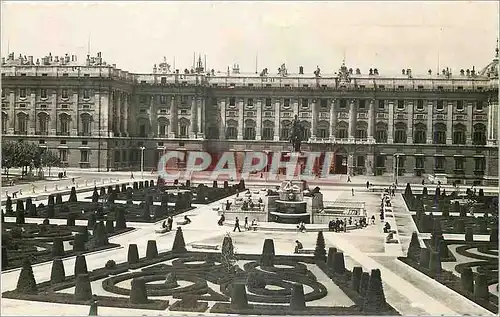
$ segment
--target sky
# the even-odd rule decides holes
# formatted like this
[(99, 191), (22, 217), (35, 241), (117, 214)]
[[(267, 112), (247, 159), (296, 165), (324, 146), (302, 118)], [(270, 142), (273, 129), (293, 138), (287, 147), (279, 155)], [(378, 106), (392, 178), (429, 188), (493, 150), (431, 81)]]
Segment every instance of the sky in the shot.
[(41, 58), (50, 52), (54, 55), (77, 54), (82, 63), (87, 53), (89, 40), (92, 56), (101, 51), (105, 61), (127, 71), (139, 73), (150, 73), (154, 64), (160, 63), (164, 57), (178, 69), (191, 68), (194, 53), (206, 55), (208, 68), (225, 72), (228, 66), (238, 63), (242, 72), (255, 72), (256, 64), (259, 72), (265, 67), (274, 73), (283, 62), (291, 73), (297, 73), (299, 66), (303, 66), (305, 73), (312, 73), (319, 65), (323, 74), (336, 72), (345, 58), (347, 67), (358, 68), (365, 74), (369, 68), (377, 68), (381, 74), (400, 73), (402, 69), (411, 68), (414, 74), (449, 67), (458, 74), (460, 68), (483, 68), (493, 59), (499, 31), (498, 1), (386, 2), (339, 2), (290, 2), (286, 1), (264, 2), (157, 1), (127, 2), (115, 1), (93, 2), (48, 2), (36, 1), (16, 2), (2, 1), (2, 23), (1, 48), (2, 56), (6, 56), (8, 51)]

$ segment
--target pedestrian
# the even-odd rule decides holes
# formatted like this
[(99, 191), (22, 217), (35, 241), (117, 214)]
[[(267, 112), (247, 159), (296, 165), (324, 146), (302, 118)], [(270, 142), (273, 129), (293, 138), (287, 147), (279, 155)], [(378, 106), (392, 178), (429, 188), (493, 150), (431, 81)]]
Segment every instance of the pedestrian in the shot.
[(350, 183), (351, 182), (351, 178), (348, 174), (347, 182)]
[(218, 222), (218, 225), (221, 226), (222, 226), (225, 220), (225, 216), (226, 215), (222, 214)]
[(296, 244), (294, 252), (295, 254), (299, 253), (300, 252), (298, 251), (303, 249), (303, 246), (301, 242), (297, 240), (296, 241), (295, 240)]
[(245, 217), (244, 220), (244, 228), (245, 230), (249, 230), (248, 217)]
[(90, 316), (98, 316), (98, 305), (97, 296), (95, 293), (92, 297), (90, 304), (89, 315)]
[(239, 220), (237, 216), (235, 219), (235, 223), (233, 232), (237, 231), (236, 230), (237, 228), (240, 233), (241, 231), (239, 223)]
[(376, 216), (372, 215), (371, 220), (372, 225), (376, 224), (375, 223), (375, 217)]
[(354, 196), (354, 188), (352, 188), (352, 196)]
[(130, 177), (132, 179), (134, 179), (134, 176), (133, 172), (131, 172)]
[(369, 189), (369, 186), (370, 184), (368, 180), (366, 183), (366, 188)]

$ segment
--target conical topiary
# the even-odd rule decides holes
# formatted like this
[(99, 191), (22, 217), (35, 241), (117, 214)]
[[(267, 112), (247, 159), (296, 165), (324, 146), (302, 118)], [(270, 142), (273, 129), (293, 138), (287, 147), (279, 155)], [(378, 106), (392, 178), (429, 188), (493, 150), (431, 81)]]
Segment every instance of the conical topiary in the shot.
[(88, 272), (87, 266), (86, 259), (84, 255), (77, 255), (76, 257), (74, 271), (74, 275), (77, 276), (81, 274), (87, 274)]
[(366, 296), (366, 292), (367, 292), (370, 275), (368, 272), (363, 272), (361, 276), (359, 292), (360, 295), (364, 297)]
[(99, 194), (97, 188), (98, 187), (94, 187), (93, 193), (92, 196), (92, 201), (93, 203), (97, 203), (99, 199)]
[(10, 196), (7, 196), (6, 203), (6, 210), (5, 208), (6, 213), (8, 216), (12, 215), (13, 211), (12, 204), (12, 200)]
[(31, 207), (33, 204), (32, 198), (30, 197), (29, 197), (26, 199), (25, 210), (29, 212)]
[(425, 268), (429, 268), (430, 254), (430, 250), (427, 248), (421, 248), (420, 253), (419, 260), (419, 264), (420, 266)]
[(474, 241), (473, 232), (473, 228), (471, 226), (467, 226), (466, 228), (465, 235), (465, 241), (468, 242), (472, 242)]
[(26, 257), (23, 261), (22, 268), (18, 280), (17, 284), (16, 291), (17, 292), (25, 294), (36, 294), (38, 291), (37, 284), (33, 272), (30, 260)]
[(58, 237), (55, 237), (53, 241), (52, 250), (52, 256), (56, 257), (59, 256), (63, 256), (64, 254), (64, 248), (62, 238)]
[(7, 248), (6, 246), (2, 246), (1, 253), (2, 251), (2, 259), (1, 264), (2, 270), (6, 269), (8, 266), (8, 253)]
[(88, 274), (81, 274), (76, 276), (75, 296), (75, 300), (78, 301), (87, 301), (91, 299), (92, 297), (92, 291), (90, 279)]
[(464, 219), (455, 219), (454, 222), (454, 229), (455, 233), (464, 233), (465, 229), (465, 224)]
[(66, 217), (67, 218), (67, 222), (66, 225), (69, 226), (75, 226), (76, 222), (76, 220), (77, 216), (73, 213), (68, 213)]
[(110, 234), (114, 232), (114, 224), (112, 219), (107, 219), (106, 222), (105, 229), (107, 234)]
[(179, 254), (182, 253), (186, 253), (187, 251), (183, 234), (181, 227), (178, 227), (176, 232), (172, 248), (172, 252), (175, 253)]
[(62, 259), (63, 258), (57, 257), (53, 259), (51, 271), (51, 275), (50, 280), (52, 284), (62, 283), (65, 279), (65, 272), (64, 265)]
[(25, 218), (24, 209), (16, 209), (16, 224), (23, 225), (21, 224), (25, 224)]
[(328, 250), (327, 263), (327, 267), (329, 268), (333, 268), (333, 266), (334, 256), (337, 251), (337, 248), (333, 247), (330, 247)]
[(471, 294), (474, 292), (474, 277), (472, 269), (469, 267), (464, 267), (462, 270), (460, 277), (461, 281), (461, 289)]
[(61, 193), (57, 193), (55, 199), (56, 199), (55, 203), (56, 201), (56, 205), (61, 205), (63, 203), (62, 199), (62, 195)]
[(30, 217), (37, 217), (37, 208), (35, 204), (31, 204), (29, 210), (28, 208), (28, 213)]
[(489, 297), (488, 282), (488, 277), (486, 274), (482, 273), (477, 273), (475, 276), (474, 287), (474, 291), (473, 296), (474, 294), (474, 299), (478, 300), (479, 299), (488, 299)]
[(493, 227), (490, 232), (490, 236), (489, 241), (493, 243), (498, 243), (498, 227)]
[(272, 239), (265, 239), (261, 256), (260, 262), (261, 266), (267, 266), (271, 267), (274, 266), (275, 251), (274, 242)]
[(47, 209), (47, 218), (54, 218), (55, 216), (55, 211), (54, 204), (48, 204)]
[(378, 313), (383, 311), (386, 305), (386, 301), (381, 278), (381, 273), (379, 269), (373, 269), (371, 272), (366, 295), (363, 307), (363, 311), (369, 313)]
[(116, 214), (115, 218), (116, 220), (116, 224), (115, 226), (116, 230), (122, 230), (127, 228), (126, 225), (125, 212), (123, 208), (119, 207), (120, 208), (117, 208), (115, 212)]
[(248, 302), (245, 284), (237, 283), (233, 283), (231, 286), (231, 306), (236, 309), (244, 309), (248, 308)]
[(290, 301), (290, 309), (297, 310), (305, 310), (306, 308), (306, 303), (305, 298), (304, 289), (302, 284), (294, 284), (292, 289), (292, 293)]
[(22, 211), (24, 214), (25, 209), (24, 206), (24, 202), (22, 200), (18, 199), (16, 202), (16, 211)]
[(361, 277), (363, 273), (363, 271), (362, 267), (356, 266), (355, 266), (352, 271), (351, 288), (357, 292), (359, 292), (361, 281)]
[(68, 201), (69, 202), (77, 202), (77, 197), (76, 188), (73, 186), (71, 189), (70, 195)]
[(74, 236), (73, 247), (73, 251), (76, 252), (81, 252), (85, 251), (85, 236), (82, 234), (78, 233)]
[(96, 220), (96, 215), (95, 213), (91, 213), (89, 216), (87, 226), (89, 228), (93, 228), (96, 223), (97, 219)]
[(334, 258), (333, 267), (335, 275), (336, 274), (344, 274), (346, 270), (345, 265), (344, 256), (343, 252), (336, 252)]
[(408, 248), (407, 257), (412, 259), (416, 261), (418, 261), (418, 260), (420, 253), (420, 249), (421, 249), (419, 240), (417, 232), (413, 232), (412, 235), (410, 243)]
[(442, 268), (440, 255), (438, 251), (431, 251), (430, 254), (429, 269), (430, 273), (432, 276), (436, 276), (440, 275)]
[(128, 263), (131, 264), (138, 263), (139, 261), (139, 256), (137, 244), (129, 244), (127, 260)]
[(157, 257), (158, 257), (158, 251), (157, 247), (156, 240), (148, 240), (147, 245), (146, 254), (146, 258), (149, 259), (153, 259)]
[(316, 245), (314, 253), (314, 257), (315, 261), (322, 262), (326, 262), (327, 258), (326, 257), (326, 253), (324, 236), (322, 231), (319, 231), (317, 236)]
[(144, 304), (148, 303), (148, 299), (145, 280), (142, 278), (135, 278), (131, 281), (130, 302), (132, 304)]

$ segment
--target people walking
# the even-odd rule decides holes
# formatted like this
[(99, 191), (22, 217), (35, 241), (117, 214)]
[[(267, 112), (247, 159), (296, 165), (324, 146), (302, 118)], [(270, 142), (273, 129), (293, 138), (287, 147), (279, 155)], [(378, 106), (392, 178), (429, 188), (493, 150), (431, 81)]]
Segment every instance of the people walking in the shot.
[(241, 231), (239, 223), (239, 220), (237, 216), (235, 219), (235, 223), (233, 231), (234, 233), (236, 230), (237, 228), (240, 233)]

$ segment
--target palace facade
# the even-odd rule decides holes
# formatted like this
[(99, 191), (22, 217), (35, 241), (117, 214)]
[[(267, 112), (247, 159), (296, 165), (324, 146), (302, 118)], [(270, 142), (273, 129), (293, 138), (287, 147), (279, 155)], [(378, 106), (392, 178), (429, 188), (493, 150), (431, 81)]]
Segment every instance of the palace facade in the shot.
[(455, 72), (445, 68), (438, 73), (428, 70), (424, 75), (414, 74), (411, 69), (403, 69), (399, 75), (387, 75), (375, 68), (363, 71), (342, 65), (336, 74), (323, 74), (319, 68), (309, 74), (300, 67), (297, 73), (289, 73), (284, 64), (273, 74), (265, 68), (260, 74), (242, 74), (237, 65), (223, 73), (205, 69), (201, 59), (189, 70), (171, 70), (166, 61), (156, 66), (151, 74), (133, 74), (105, 63), (100, 53), (80, 64), (75, 56), (47, 56), (35, 62), (32, 57), (10, 55), (2, 60), (2, 131), (4, 140), (24, 140), (58, 152), (66, 166), (107, 170), (139, 168), (143, 154), (145, 170), (156, 168), (159, 157), (167, 150), (203, 150), (211, 153), (215, 161), (221, 151), (243, 151), (289, 152), (292, 146), (288, 140), (292, 120), (297, 114), (304, 128), (302, 151), (335, 152), (335, 159), (331, 167), (331, 173), (349, 173), (371, 175), (433, 175), (464, 183), (498, 184), (498, 49), (491, 64), (478, 71), (473, 67)]

